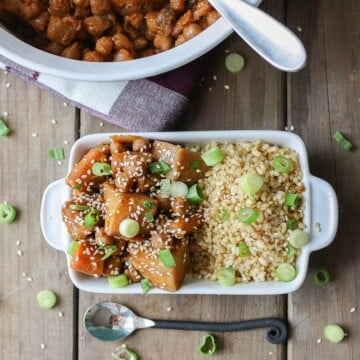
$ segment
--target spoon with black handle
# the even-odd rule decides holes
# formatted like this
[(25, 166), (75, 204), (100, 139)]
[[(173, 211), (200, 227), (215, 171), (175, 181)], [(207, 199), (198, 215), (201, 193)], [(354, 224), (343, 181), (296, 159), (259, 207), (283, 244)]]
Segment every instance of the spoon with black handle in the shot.
[(88, 333), (99, 340), (106, 341), (123, 340), (138, 329), (147, 328), (174, 329), (181, 330), (195, 330), (211, 332), (218, 332), (241, 331), (262, 328), (266, 328), (265, 336), (268, 341), (273, 344), (279, 344), (287, 341), (287, 326), (281, 319), (269, 317), (250, 320), (224, 323), (220, 322), (183, 321), (167, 320), (153, 320), (137, 316), (134, 312), (122, 304), (104, 301), (91, 306), (86, 311), (83, 318), (83, 326)]

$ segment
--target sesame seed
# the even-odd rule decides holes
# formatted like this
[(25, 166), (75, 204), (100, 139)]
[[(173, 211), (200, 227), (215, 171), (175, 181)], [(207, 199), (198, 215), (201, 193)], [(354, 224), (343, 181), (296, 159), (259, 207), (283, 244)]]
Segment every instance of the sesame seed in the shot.
[(70, 144), (69, 143), (69, 141), (65, 140), (62, 142), (66, 145)]
[(29, 282), (32, 282), (33, 280), (34, 279), (30, 276), (25, 279)]
[(217, 80), (217, 76), (215, 75), (213, 75), (213, 80), (216, 81)]
[(40, 346), (42, 350), (45, 350), (46, 347), (44, 343), (41, 343)]
[(62, 161), (59, 160), (57, 163), (59, 163), (57, 164), (61, 166), (63, 164)]
[(59, 311), (58, 314), (59, 319), (60, 318), (64, 316), (63, 312)]
[(9, 113), (5, 111), (2, 113), (3, 117), (7, 118), (9, 114)]
[(26, 273), (24, 272), (20, 275), (22, 275), (22, 277), (26, 277)]
[(317, 340), (317, 344), (320, 344), (322, 340), (323, 339), (319, 338)]
[(22, 250), (18, 250), (17, 253), (17, 255), (21, 257), (22, 255), (23, 257), (23, 251)]
[(19, 246), (21, 243), (21, 241), (19, 240), (16, 241), (16, 246)]
[(3, 73), (5, 75), (7, 75), (9, 73), (8, 70), (4, 70)]
[(57, 123), (56, 119), (52, 118), (54, 119), (51, 119), (51, 123), (54, 125), (58, 124)]
[(7, 82), (5, 86), (7, 89), (11, 87), (11, 83), (9, 82)]
[(350, 310), (351, 313), (355, 312), (356, 310), (355, 306), (354, 308), (353, 306)]
[(64, 102), (63, 105), (64, 107), (68, 107), (70, 105), (66, 102)]
[(224, 85), (225, 90), (229, 90), (230, 88), (230, 86), (228, 85)]
[(302, 32), (304, 30), (299, 26), (298, 25), (297, 30), (298, 32)]
[(170, 312), (172, 309), (172, 307), (170, 306), (166, 308), (166, 311)]
[(32, 133), (31, 136), (33, 137), (37, 137), (38, 135), (38, 133)]
[(104, 123), (102, 122), (100, 122), (99, 125), (100, 128), (104, 126)]

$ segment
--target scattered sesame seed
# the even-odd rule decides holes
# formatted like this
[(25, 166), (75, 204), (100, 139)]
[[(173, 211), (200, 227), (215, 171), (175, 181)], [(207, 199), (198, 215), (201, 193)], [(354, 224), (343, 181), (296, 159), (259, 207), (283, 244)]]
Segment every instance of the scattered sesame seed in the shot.
[(290, 131), (294, 131), (294, 125), (291, 125), (290, 127)]
[(271, 351), (269, 351), (268, 354), (268, 355), (272, 356), (270, 355), (273, 355), (273, 352)]
[(70, 144), (69, 143), (69, 141), (65, 140), (62, 142), (66, 145)]
[(302, 32), (303, 30), (299, 25), (297, 28), (298, 32)]
[(230, 86), (228, 85), (224, 85), (224, 88), (227, 90), (231, 89), (230, 88)]
[(32, 133), (31, 136), (33, 137), (37, 137), (38, 135), (38, 133)]
[(21, 241), (19, 240), (16, 241), (16, 246), (19, 246), (21, 243)]
[(5, 86), (7, 89), (11, 87), (11, 83), (9, 82), (7, 82)]
[(32, 282), (33, 280), (34, 279), (30, 276), (25, 279), (29, 282)]
[(230, 53), (230, 50), (227, 49), (223, 52), (225, 52), (225, 54)]
[(318, 338), (317, 341), (318, 344), (320, 344), (322, 340), (321, 338)]
[(353, 306), (350, 310), (351, 313), (355, 312), (356, 310), (355, 306), (354, 308)]
[(217, 80), (217, 76), (215, 75), (213, 75), (213, 80), (216, 81)]
[(63, 105), (64, 107), (68, 107), (70, 105), (66, 102), (64, 102)]
[(172, 307), (170, 306), (166, 308), (166, 311), (170, 312), (172, 309)]
[(63, 164), (62, 161), (59, 160), (57, 163), (59, 163), (57, 164), (61, 166)]
[(103, 121), (102, 123), (101, 121), (99, 124), (99, 127), (103, 127), (104, 125)]
[(209, 87), (208, 91), (209, 90), (211, 92), (213, 90), (212, 87)]
[(64, 316), (64, 313), (61, 311), (58, 312), (58, 317), (60, 318)]
[(9, 114), (7, 111), (5, 111), (2, 113), (3, 117), (7, 118)]
[(26, 277), (26, 273), (24, 272), (20, 275), (22, 275), (22, 277)]
[(45, 350), (46, 347), (44, 343), (41, 343), (40, 346), (42, 350)]
[(3, 72), (4, 75), (7, 75), (8, 73), (7, 69), (6, 71), (5, 69)]
[(321, 226), (319, 222), (317, 222), (314, 224), (314, 228), (316, 232), (321, 232)]
[(23, 256), (23, 251), (22, 250), (18, 250), (17, 253), (18, 256)]
[(54, 125), (58, 124), (57, 123), (56, 119), (52, 118), (54, 119), (51, 119), (51, 123)]

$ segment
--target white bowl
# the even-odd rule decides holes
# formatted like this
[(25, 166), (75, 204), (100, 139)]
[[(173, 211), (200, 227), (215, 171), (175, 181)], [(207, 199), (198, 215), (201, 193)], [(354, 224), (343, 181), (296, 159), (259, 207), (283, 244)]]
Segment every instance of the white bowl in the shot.
[[(232, 28), (225, 20), (221, 18), (212, 25), (197, 36), (181, 45), (164, 52), (148, 57), (124, 62), (96, 63), (72, 60), (53, 55), (37, 49), (29, 45), (18, 39), (0, 26), (0, 54), (20, 65), (29, 69), (42, 73), (75, 80), (92, 81), (132, 80), (157, 75), (171, 70), (190, 62), (199, 57), (213, 48), (231, 34)], [(245, 0), (251, 4), (257, 6), (260, 4), (261, 0)]]
[[(192, 143), (202, 143), (212, 141), (224, 142), (229, 141), (249, 141), (262, 140), (266, 142), (291, 148), (298, 153), (305, 187), (304, 198), (304, 222), (310, 235), (310, 242), (301, 251), (296, 263), (297, 275), (292, 282), (280, 282), (274, 281), (243, 283), (228, 287), (223, 287), (214, 281), (193, 279), (188, 275), (179, 290), (174, 294), (213, 294), (236, 295), (267, 295), (289, 293), (299, 288), (305, 279), (310, 253), (325, 247), (333, 241), (336, 233), (338, 221), (338, 207), (336, 195), (332, 187), (325, 181), (311, 175), (309, 171), (307, 154), (304, 143), (297, 135), (282, 131), (201, 131), (193, 132), (136, 133), (136, 135), (152, 139), (159, 139), (181, 144)], [(70, 199), (71, 189), (65, 185), (64, 178), (50, 184), (45, 191), (42, 200), (40, 217), (43, 235), (49, 244), (57, 250), (63, 251), (66, 255), (68, 268), (70, 277), (75, 286), (82, 290), (97, 293), (142, 294), (141, 285), (135, 284), (119, 289), (110, 288), (106, 278), (97, 279), (77, 272), (70, 268), (70, 256), (65, 252), (71, 239), (61, 219), (61, 208), (63, 203)], [(101, 143), (108, 143), (110, 134), (104, 133), (85, 136), (77, 141), (72, 148), (69, 161), (69, 172), (87, 151)], [(159, 289), (153, 289), (150, 293), (157, 294), (168, 293)], [(321, 224), (321, 233), (316, 228), (315, 223)]]

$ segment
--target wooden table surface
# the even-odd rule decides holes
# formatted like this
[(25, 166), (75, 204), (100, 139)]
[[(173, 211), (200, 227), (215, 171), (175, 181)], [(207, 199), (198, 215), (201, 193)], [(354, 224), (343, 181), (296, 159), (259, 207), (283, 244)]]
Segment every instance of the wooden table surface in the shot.
[[(312, 255), (307, 278), (300, 290), (286, 296), (193, 296), (163, 295), (141, 296), (110, 296), (85, 293), (74, 288), (67, 273), (64, 254), (49, 247), (41, 235), (39, 213), (42, 192), (49, 183), (66, 175), (70, 147), (77, 138), (86, 134), (119, 130), (73, 107), (64, 105), (64, 101), (29, 85), (9, 74), (0, 73), (0, 114), (8, 112), (7, 121), (12, 130), (11, 136), (0, 138), (0, 202), (8, 201), (19, 210), (18, 219), (12, 225), (0, 224), (0, 360), (37, 359), (111, 359), (111, 353), (120, 343), (101, 343), (87, 336), (81, 326), (82, 315), (88, 306), (100, 300), (117, 300), (150, 317), (161, 318), (218, 321), (240, 320), (268, 316), (278, 316), (289, 321), (292, 335), (286, 345), (272, 345), (265, 341), (262, 330), (222, 334), (217, 334), (218, 350), (212, 359), (317, 359), (360, 359), (360, 323), (359, 319), (360, 277), (360, 241), (358, 232), (360, 204), (360, 166), (358, 145), (360, 140), (360, 2), (356, 0), (264, 0), (262, 8), (289, 26), (303, 41), (308, 53), (308, 67), (296, 74), (281, 73), (265, 63), (236, 36), (232, 36), (217, 48), (202, 81), (191, 100), (188, 110), (179, 123), (178, 130), (251, 129), (289, 129), (303, 138), (308, 150), (312, 174), (325, 179), (335, 187), (339, 202), (339, 229), (334, 243), (329, 247)], [(155, 330), (139, 331), (125, 342), (145, 360), (174, 359), (202, 359), (196, 349), (203, 332)], [(242, 53), (246, 59), (246, 68), (235, 76), (225, 70), (224, 59), (226, 50)], [(340, 323), (349, 335), (340, 345), (323, 340), (322, 330), (327, 323)], [(49, 311), (39, 309), (36, 302), (36, 292), (46, 288), (53, 289), (59, 296), (59, 304)], [(324, 287), (315, 286), (312, 276), (314, 267), (325, 264), (331, 270), (332, 282)], [(337, 129), (349, 137), (356, 148), (347, 153), (330, 138)], [(48, 158), (47, 150), (54, 147), (64, 147), (66, 158), (62, 165)]]

